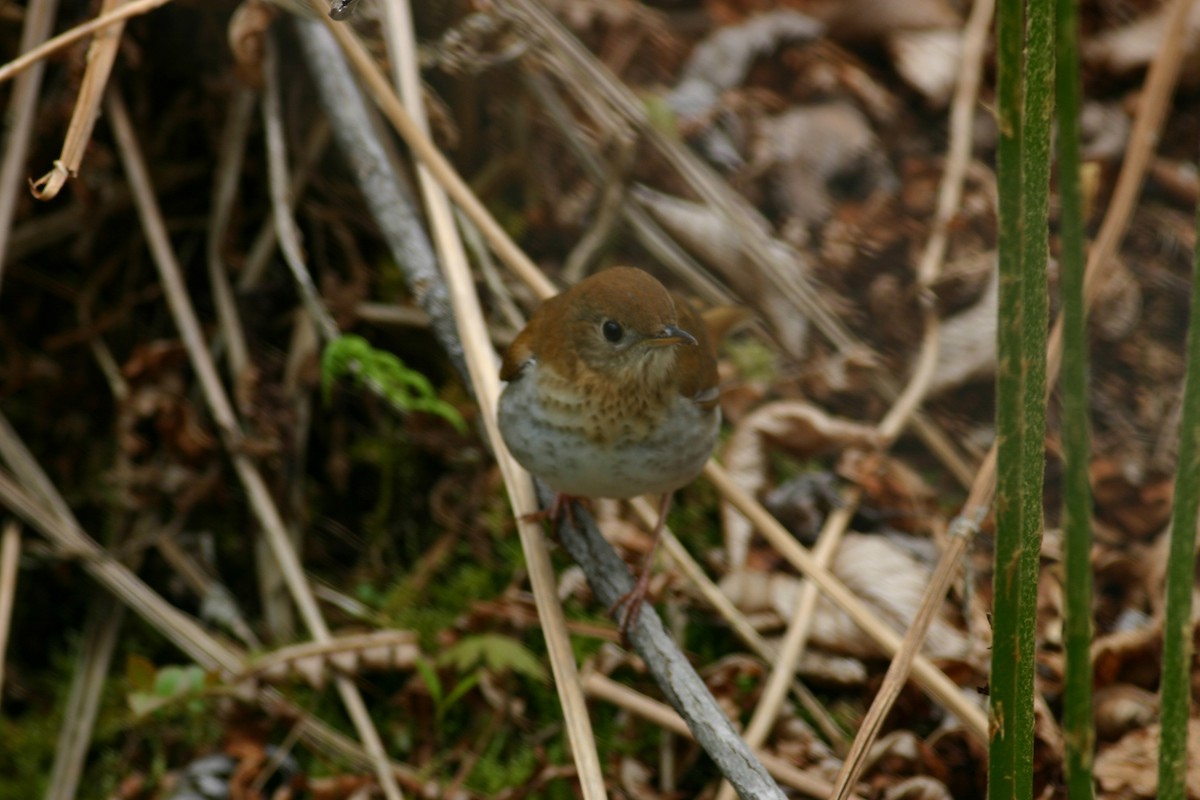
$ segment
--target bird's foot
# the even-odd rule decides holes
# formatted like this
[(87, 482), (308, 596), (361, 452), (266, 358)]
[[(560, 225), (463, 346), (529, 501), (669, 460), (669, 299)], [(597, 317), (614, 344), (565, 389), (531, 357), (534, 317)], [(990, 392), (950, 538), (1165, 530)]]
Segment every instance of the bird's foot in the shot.
[(575, 528), (575, 520), (573, 510), (573, 503), (579, 503), (587, 509), (590, 505), (588, 498), (569, 495), (561, 493), (556, 493), (553, 502), (547, 507), (522, 516), (523, 521), (534, 522), (548, 521), (552, 529), (556, 528), (559, 522), (565, 518), (569, 525)]
[(647, 567), (641, 571), (632, 589), (624, 594), (609, 608), (608, 613), (613, 616), (619, 613), (618, 630), (622, 644), (627, 647), (629, 643), (628, 634), (630, 629), (637, 623), (643, 606), (647, 598), (650, 579), (650, 571)]
[(608, 611), (610, 615), (614, 614), (620, 609), (624, 608), (618, 626), (622, 644), (629, 645), (628, 632), (637, 622), (646, 599), (654, 560), (662, 535), (673, 493), (668, 492), (662, 495), (659, 505), (657, 521), (651, 533), (651, 545), (634, 586), (617, 600)]

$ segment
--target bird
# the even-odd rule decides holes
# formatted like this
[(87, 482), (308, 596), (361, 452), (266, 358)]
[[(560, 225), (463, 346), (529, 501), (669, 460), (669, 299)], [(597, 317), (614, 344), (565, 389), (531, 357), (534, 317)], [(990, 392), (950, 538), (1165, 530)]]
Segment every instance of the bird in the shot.
[(544, 302), (509, 346), (502, 362), (500, 377), (506, 384), (498, 403), (498, 426), (505, 444), (519, 463), (557, 493), (546, 515), (552, 523), (578, 499), (605, 498), (626, 499), (645, 494), (659, 494), (658, 517), (652, 533), (652, 545), (633, 588), (610, 609), (625, 608), (620, 625), (623, 638), (639, 614), (647, 592), (650, 569), (674, 491), (692, 482), (702, 471), (716, 444), (720, 423), (718, 375), (714, 338), (703, 318), (684, 297), (672, 294), (651, 274), (633, 267), (615, 267), (600, 271)]

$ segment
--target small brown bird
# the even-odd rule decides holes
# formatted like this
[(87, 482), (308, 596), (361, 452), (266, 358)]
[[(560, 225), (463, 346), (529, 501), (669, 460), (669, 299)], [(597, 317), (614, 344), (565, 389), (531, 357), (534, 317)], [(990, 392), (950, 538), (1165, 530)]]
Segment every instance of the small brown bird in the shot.
[(653, 532), (653, 545), (635, 587), (618, 605), (628, 603), (621, 629), (635, 622), (648, 585), (649, 570), (672, 493), (697, 477), (713, 450), (719, 426), (717, 358), (707, 325), (684, 298), (672, 296), (660, 282), (642, 270), (621, 267), (604, 270), (543, 303), (511, 345), (504, 358), (500, 378), (508, 382), (499, 401), (499, 428), (511, 453), (528, 471), (544, 480), (558, 495), (549, 515), (554, 519), (575, 498), (629, 498), (647, 493), (661, 493), (658, 521)]

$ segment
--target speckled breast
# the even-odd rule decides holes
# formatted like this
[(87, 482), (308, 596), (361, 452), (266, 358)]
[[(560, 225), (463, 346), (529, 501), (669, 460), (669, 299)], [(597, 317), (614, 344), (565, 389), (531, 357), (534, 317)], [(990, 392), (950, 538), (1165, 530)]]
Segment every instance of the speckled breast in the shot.
[(703, 468), (715, 445), (719, 424), (719, 410), (702, 408), (688, 399), (675, 395), (668, 406), (657, 413), (613, 417), (610, 413), (601, 413), (593, 401), (568, 393), (537, 389), (536, 364), (531, 368), (506, 387), (499, 402), (499, 425), (506, 444), (519, 463), (558, 492), (572, 496), (626, 498), (643, 494), (670, 492), (691, 482)]

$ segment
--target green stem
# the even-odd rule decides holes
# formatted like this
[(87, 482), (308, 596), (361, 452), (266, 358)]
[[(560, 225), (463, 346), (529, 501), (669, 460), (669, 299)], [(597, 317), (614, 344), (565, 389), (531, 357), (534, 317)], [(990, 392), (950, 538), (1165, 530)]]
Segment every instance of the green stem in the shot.
[(1062, 414), (1064, 457), (1064, 517), (1066, 606), (1064, 635), (1066, 654), (1064, 712), (1065, 765), (1068, 796), (1074, 800), (1090, 800), (1094, 795), (1093, 763), (1095, 742), (1092, 705), (1093, 679), (1090, 652), (1092, 636), (1091, 497), (1088, 468), (1090, 449), (1087, 365), (1086, 310), (1083, 290), (1085, 261), (1079, 143), (1080, 76), (1076, 0), (1057, 0), (1057, 75), (1058, 179), (1061, 208), (1060, 225), (1060, 274), (1063, 315)]
[(998, 469), (996, 509), (997, 533), (994, 578), (994, 614), (991, 709), (993, 730), (989, 756), (989, 799), (1028, 798), (1032, 796), (1034, 667), (1036, 652), (1036, 593), (1042, 529), (1042, 484), (1044, 465), (1047, 300), (1046, 293), (1047, 233), (1051, 118), (1053, 111), (1054, 50), (1054, 5), (1040, 2), (1030, 3), (1026, 33), (1023, 1), (1003, 0), (997, 13), (998, 95), (1000, 138), (998, 149), (1000, 301), (998, 347), (997, 408)]
[[(1178, 459), (1169, 547), (1161, 693), (1161, 722), (1158, 797), (1167, 800), (1182, 800), (1186, 797), (1188, 717), (1191, 705), (1190, 676), (1192, 648), (1191, 595), (1194, 583), (1198, 505), (1200, 501), (1200, 354), (1200, 241), (1198, 237), (1193, 266), (1192, 289)], [(1196, 228), (1200, 230), (1199, 215)]]

